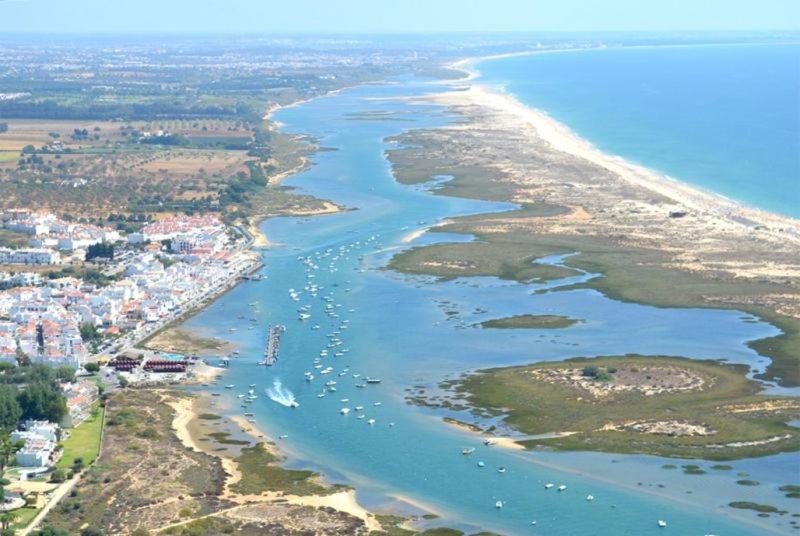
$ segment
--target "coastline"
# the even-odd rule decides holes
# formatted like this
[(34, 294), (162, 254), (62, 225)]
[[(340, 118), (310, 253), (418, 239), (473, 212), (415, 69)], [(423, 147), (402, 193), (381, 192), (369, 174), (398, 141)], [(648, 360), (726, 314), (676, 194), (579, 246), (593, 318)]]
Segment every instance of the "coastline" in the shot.
[[(531, 51), (485, 56), (470, 57), (451, 63), (448, 67), (466, 72), (466, 78), (445, 82), (456, 91), (433, 95), (431, 99), (444, 105), (456, 100), (461, 104), (483, 106), (516, 117), (534, 129), (540, 138), (556, 150), (590, 162), (616, 175), (636, 187), (643, 188), (665, 197), (688, 209), (717, 216), (739, 228), (751, 228), (759, 224), (769, 226), (767, 231), (800, 245), (800, 219), (763, 210), (729, 198), (723, 195), (680, 180), (614, 155), (603, 152), (565, 125), (553, 118), (543, 110), (526, 105), (515, 96), (501, 89), (479, 82), (472, 82), (481, 76), (475, 65), (485, 61), (543, 53), (580, 52), (574, 48), (561, 50)], [(777, 233), (772, 227), (779, 227), (783, 230)], [(467, 89), (460, 86), (469, 81)]]
[[(175, 434), (186, 447), (218, 458), (227, 474), (223, 488), (223, 498), (237, 504), (268, 503), (280, 503), (317, 508), (330, 508), (348, 514), (361, 520), (368, 531), (381, 530), (381, 526), (375, 516), (358, 503), (355, 490), (349, 489), (326, 494), (297, 496), (280, 492), (266, 492), (255, 495), (243, 495), (232, 491), (232, 486), (238, 482), (242, 476), (237, 463), (232, 457), (217, 451), (195, 440), (189, 428), (190, 423), (207, 410), (208, 396), (204, 393), (194, 397), (175, 399), (170, 404), (175, 413), (172, 424)], [(266, 444), (268, 449), (273, 449), (268, 442), (268, 437), (255, 424), (248, 422), (242, 415), (225, 416), (256, 443)]]
[[(448, 89), (415, 99), (443, 106), (462, 118), (458, 123), (433, 129), (412, 129), (394, 139), (404, 147), (387, 152), (397, 181), (411, 184), (446, 171), (455, 178), (436, 194), (515, 203), (522, 209), (452, 219), (430, 229), (435, 232), (460, 233), (476, 237), (474, 245), (442, 244), (417, 247), (395, 256), (389, 265), (402, 272), (447, 277), (463, 277), (465, 270), (449, 269), (443, 260), (457, 266), (474, 266), (472, 272), (509, 279), (502, 262), (523, 266), (519, 251), (529, 251), (530, 259), (579, 251), (565, 262), (565, 268), (605, 275), (570, 287), (593, 289), (614, 300), (666, 308), (705, 308), (735, 310), (755, 316), (777, 328), (774, 333), (741, 342), (770, 363), (753, 368), (757, 378), (782, 387), (800, 387), (797, 347), (800, 336), (800, 220), (752, 208), (601, 151), (543, 112), (527, 107), (512, 96), (475, 81), (447, 81)], [(467, 58), (456, 64), (464, 70), (483, 58)], [(562, 207), (560, 214), (543, 210), (547, 206)], [(485, 251), (492, 251), (495, 260), (487, 263)]]

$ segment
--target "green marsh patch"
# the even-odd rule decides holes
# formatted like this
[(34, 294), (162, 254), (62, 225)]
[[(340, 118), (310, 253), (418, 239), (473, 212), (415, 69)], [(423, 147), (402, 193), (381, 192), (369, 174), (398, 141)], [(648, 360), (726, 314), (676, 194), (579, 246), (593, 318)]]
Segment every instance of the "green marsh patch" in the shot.
[(560, 329), (570, 327), (582, 321), (567, 317), (556, 315), (538, 315), (526, 314), (508, 317), (483, 321), (480, 325), (485, 328), (508, 329)]
[[(569, 431), (569, 435), (525, 440), (521, 443), (530, 448), (638, 453), (697, 459), (727, 460), (800, 450), (800, 431), (785, 424), (788, 416), (800, 413), (800, 405), (792, 398), (759, 396), (759, 383), (746, 379), (746, 367), (667, 356), (623, 356), (619, 357), (579, 358), (561, 362), (544, 362), (531, 365), (482, 370), (444, 386), (467, 403), (478, 414), (502, 414), (507, 424), (525, 434), (536, 435)], [(704, 474), (705, 470), (692, 465), (681, 467), (687, 474)]]

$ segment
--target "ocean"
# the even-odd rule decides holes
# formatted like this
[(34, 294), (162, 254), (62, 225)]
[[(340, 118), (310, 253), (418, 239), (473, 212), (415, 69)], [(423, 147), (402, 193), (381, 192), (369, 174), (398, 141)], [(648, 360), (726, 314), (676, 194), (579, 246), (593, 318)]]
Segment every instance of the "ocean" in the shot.
[[(507, 204), (432, 195), (430, 185), (404, 186), (394, 180), (384, 152), (394, 146), (385, 140), (410, 128), (434, 127), (454, 120), (441, 107), (415, 104), (401, 98), (444, 89), (411, 77), (383, 85), (362, 86), (281, 110), (275, 115), (287, 133), (308, 135), (330, 150), (312, 155), (312, 167), (287, 179), (284, 184), (355, 210), (319, 217), (278, 217), (263, 222), (261, 228), (274, 246), (263, 252), (265, 279), (237, 286), (188, 322), (189, 329), (235, 342), (240, 351), (221, 383), (236, 385), (232, 391), (213, 385), (225, 413), (254, 412), (258, 427), (276, 440), (290, 467), (319, 470), (329, 481), (355, 485), (361, 503), (379, 511), (420, 512), (412, 504), (440, 516), (421, 525), (457, 527), (468, 533), (490, 530), (510, 536), (518, 534), (664, 534), (655, 521), (665, 518), (671, 534), (755, 535), (767, 532), (790, 533), (787, 518), (764, 519), (725, 506), (733, 500), (750, 500), (792, 510), (795, 504), (778, 490), (797, 463), (796, 454), (733, 462), (734, 470), (697, 476), (661, 469), (664, 463), (692, 463), (654, 457), (583, 453), (529, 452), (484, 446), (477, 436), (442, 423), (443, 412), (407, 403), (416, 385), (434, 389), (439, 382), (473, 369), (589, 355), (636, 353), (678, 355), (701, 359), (721, 357), (763, 369), (767, 362), (744, 343), (778, 333), (776, 328), (735, 311), (659, 308), (615, 301), (589, 289), (537, 293), (546, 285), (517, 283), (489, 278), (462, 278), (442, 283), (426, 277), (408, 277), (382, 269), (394, 253), (418, 244), (454, 240), (452, 235), (426, 234), (408, 244), (403, 240), (415, 231), (448, 217), (512, 208)], [(561, 330), (487, 330), (474, 327), (480, 321), (533, 311), (584, 319), (583, 323)], [(260, 366), (269, 324), (285, 324), (279, 363), (271, 367)], [(350, 408), (361, 404), (374, 423), (338, 413), (346, 397)], [(259, 398), (245, 410), (234, 396), (256, 383)], [(319, 358), (334, 331), (342, 342), (342, 355)], [(316, 371), (316, 358), (335, 371), (306, 382), (305, 372)], [(763, 485), (750, 488), (735, 484), (741, 470)], [(543, 489), (546, 482), (568, 485), (568, 491), (556, 494)], [(382, 379), (381, 384), (356, 387), (367, 376)], [(309, 320), (298, 320), (298, 308), (308, 306)], [(567, 286), (576, 281), (570, 277), (545, 286)], [(336, 381), (336, 392), (325, 392), (324, 381)], [(460, 454), (467, 447), (477, 448), (472, 457)], [(285, 400), (298, 401), (299, 408), (285, 407)], [(298, 301), (292, 301), (289, 288), (298, 292)]]
[(478, 63), (479, 81), (505, 90), (527, 105), (544, 111), (605, 152), (622, 157), (653, 170), (754, 207), (800, 218), (800, 44), (730, 44), (724, 45), (672, 46), (592, 49), (501, 58)]

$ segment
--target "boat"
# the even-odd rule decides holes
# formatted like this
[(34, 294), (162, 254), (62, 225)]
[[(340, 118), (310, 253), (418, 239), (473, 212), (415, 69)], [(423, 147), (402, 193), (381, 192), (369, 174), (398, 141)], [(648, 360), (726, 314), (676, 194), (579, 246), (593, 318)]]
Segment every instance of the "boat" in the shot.
[(299, 403), (295, 401), (291, 401), (293, 402), (290, 402), (289, 407), (294, 408), (295, 408), (299, 407)]
[(288, 435), (284, 434), (285, 435), (281, 435), (280, 434), (279, 439), (284, 439), (288, 438)]
[(485, 463), (483, 461), (479, 461), (477, 464), (478, 467), (481, 468), (485, 467)]
[(496, 440), (494, 439), (488, 438), (490, 439), (486, 439), (483, 441), (484, 445), (489, 446), (495, 445), (496, 444)]
[(546, 483), (544, 487), (546, 488), (544, 489), (550, 489), (554, 487), (554, 484), (552, 483)]
[(343, 415), (347, 415), (350, 411), (350, 408), (346, 407), (344, 407), (340, 409), (340, 413)]
[(355, 409), (357, 411), (363, 411), (364, 407), (359, 405), (360, 406), (356, 406)]
[(562, 484), (563, 485), (559, 485), (557, 489), (560, 492), (565, 491), (567, 488), (567, 486)]
[(239, 394), (238, 393), (237, 398), (241, 398), (240, 399), (245, 397), (245, 395), (243, 394)]
[(298, 319), (302, 321), (310, 318), (310, 315), (306, 313), (300, 313), (298, 317)]
[(395, 425), (395, 423), (394, 422), (390, 422), (389, 424), (388, 422), (389, 427), (394, 427)]
[(462, 455), (471, 455), (476, 450), (473, 448), (464, 448), (466, 449), (462, 449)]
[(317, 396), (317, 398), (321, 398), (325, 397), (325, 393), (319, 393)]
[(366, 383), (369, 384), (377, 384), (381, 383), (381, 380), (377, 378), (366, 377)]
[(382, 402), (375, 402), (373, 405), (373, 406), (378, 407), (382, 405)]
[(665, 520), (658, 520), (657, 523), (658, 527), (663, 528), (664, 528), (668, 525), (667, 524)]
[(374, 425), (376, 421), (375, 420), (374, 418), (371, 418), (366, 422), (370, 425)]
[(252, 417), (255, 415), (252, 413), (244, 413), (244, 416), (248, 417)]
[(496, 500), (495, 506), (498, 510), (499, 509), (503, 508), (504, 505), (502, 501), (498, 500), (497, 502)]
[(587, 495), (586, 500), (590, 502), (594, 500), (594, 496), (590, 494), (591, 495)]
[(504, 467), (499, 467), (497, 471), (498, 473), (503, 474), (507, 472), (507, 469)]
[(236, 386), (234, 384), (230, 384), (225, 386), (226, 389), (232, 389)]
[(365, 417), (365, 415), (361, 414), (362, 415), (358, 415), (357, 418), (358, 419), (364, 419)]

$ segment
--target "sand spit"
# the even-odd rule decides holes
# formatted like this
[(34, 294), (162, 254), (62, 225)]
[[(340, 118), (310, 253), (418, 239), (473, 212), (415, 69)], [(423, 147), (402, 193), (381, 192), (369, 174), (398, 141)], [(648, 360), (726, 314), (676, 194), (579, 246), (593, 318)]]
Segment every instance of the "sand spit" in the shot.
[[(511, 190), (510, 201), (520, 203), (546, 203), (570, 208), (569, 213), (536, 218), (494, 217), (476, 229), (483, 234), (502, 234), (513, 231), (544, 235), (595, 237), (613, 241), (623, 248), (657, 250), (667, 255), (657, 266), (698, 274), (710, 279), (775, 285), (775, 291), (705, 296), (705, 302), (712, 306), (759, 306), (781, 315), (800, 318), (800, 220), (749, 207), (602, 152), (543, 112), (529, 108), (509, 94), (464, 78), (449, 82), (451, 90), (415, 99), (446, 106), (466, 120), (446, 126), (409, 132), (407, 141), (424, 145), (432, 162), (457, 162), (467, 169), (483, 168), (497, 171), (487, 175), (487, 181)], [(477, 60), (471, 58), (455, 65), (468, 67)]]
[[(257, 495), (244, 495), (233, 492), (230, 487), (242, 478), (237, 464), (232, 458), (210, 449), (208, 445), (195, 441), (189, 429), (189, 423), (202, 412), (198, 398), (177, 398), (168, 402), (175, 411), (172, 427), (183, 444), (192, 449), (218, 457), (229, 476), (225, 482), (223, 498), (239, 504), (264, 503), (278, 502), (311, 507), (328, 507), (349, 514), (362, 520), (369, 531), (381, 530), (381, 526), (374, 516), (360, 505), (357, 500), (355, 490), (350, 489), (335, 493), (324, 495), (295, 496), (276, 492), (269, 492)], [(256, 441), (264, 441), (266, 435), (254, 425), (241, 416), (233, 416), (228, 418)]]

